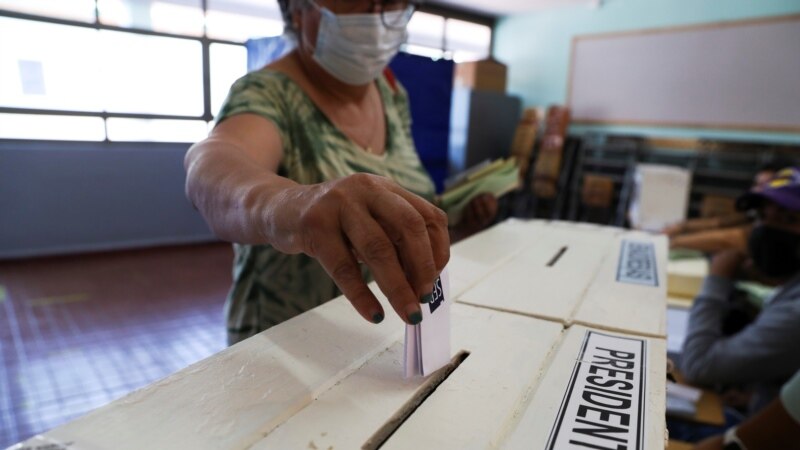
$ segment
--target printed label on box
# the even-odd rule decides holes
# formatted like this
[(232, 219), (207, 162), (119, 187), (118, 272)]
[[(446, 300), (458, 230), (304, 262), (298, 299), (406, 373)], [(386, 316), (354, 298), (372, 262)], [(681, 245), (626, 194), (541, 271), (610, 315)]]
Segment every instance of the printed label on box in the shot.
[(581, 448), (607, 450), (639, 450), (644, 448), (644, 433), (647, 361), (647, 340), (610, 335), (591, 331), (587, 331), (546, 447), (549, 450), (561, 450)]
[(648, 242), (627, 240), (623, 240), (621, 245), (619, 262), (617, 272), (617, 281), (623, 283), (636, 284), (657, 287), (658, 283), (657, 264), (655, 254), (655, 248), (652, 242)]

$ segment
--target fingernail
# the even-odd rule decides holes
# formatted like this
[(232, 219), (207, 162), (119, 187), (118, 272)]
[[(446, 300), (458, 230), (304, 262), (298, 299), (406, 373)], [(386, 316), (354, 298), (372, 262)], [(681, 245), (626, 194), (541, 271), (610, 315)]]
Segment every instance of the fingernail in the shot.
[(381, 312), (377, 312), (373, 314), (372, 318), (374, 323), (377, 324), (382, 322), (384, 318), (384, 314)]
[(428, 303), (432, 301), (433, 297), (433, 293), (431, 291), (431, 293), (424, 295), (421, 297), (420, 302), (424, 304), (424, 303)]
[(412, 312), (408, 315), (408, 320), (412, 325), (416, 325), (422, 322), (422, 315), (421, 311), (417, 310)]

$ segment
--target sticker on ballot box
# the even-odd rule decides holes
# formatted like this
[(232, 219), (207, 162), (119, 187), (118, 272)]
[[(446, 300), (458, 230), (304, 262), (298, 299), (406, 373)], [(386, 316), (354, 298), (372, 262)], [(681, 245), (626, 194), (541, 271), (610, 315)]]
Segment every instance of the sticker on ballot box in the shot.
[(623, 283), (636, 284), (657, 287), (658, 283), (657, 266), (655, 254), (655, 247), (652, 242), (637, 241), (631, 240), (623, 240), (621, 245), (619, 262), (617, 270), (617, 281)]
[(591, 331), (587, 331), (558, 413), (546, 446), (547, 450), (563, 450), (580, 448), (618, 450), (640, 450), (644, 447), (646, 384), (647, 340), (610, 335)]
[(410, 377), (419, 375), (426, 376), (447, 364), (451, 359), (450, 336), (450, 291), (449, 280), (446, 268), (434, 283), (432, 299), (429, 303), (420, 305), (423, 319), (418, 325), (406, 325), (405, 336), (405, 376)]

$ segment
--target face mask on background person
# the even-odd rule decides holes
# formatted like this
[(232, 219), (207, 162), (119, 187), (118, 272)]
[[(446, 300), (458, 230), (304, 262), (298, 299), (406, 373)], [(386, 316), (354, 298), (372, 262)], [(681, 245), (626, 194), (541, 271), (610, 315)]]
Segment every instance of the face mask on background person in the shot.
[(382, 13), (350, 14), (335, 14), (327, 8), (321, 7), (312, 1), (311, 3), (320, 11), (321, 16), (317, 40), (313, 56), (314, 60), (330, 74), (344, 83), (351, 85), (363, 85), (374, 81), (397, 53), (407, 34), (405, 27), (397, 29), (387, 27), (383, 22), (397, 23), (407, 21), (406, 15), (410, 15), (412, 11), (408, 9), (399, 11), (386, 11)]
[(748, 245), (750, 255), (756, 267), (767, 276), (778, 278), (784, 278), (792, 275), (800, 271), (800, 235), (767, 225), (757, 225), (752, 231)]

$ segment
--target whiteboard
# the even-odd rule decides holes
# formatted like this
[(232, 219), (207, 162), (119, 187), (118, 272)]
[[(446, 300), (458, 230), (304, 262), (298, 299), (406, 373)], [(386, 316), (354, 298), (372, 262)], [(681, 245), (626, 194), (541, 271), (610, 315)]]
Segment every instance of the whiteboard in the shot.
[(577, 36), (573, 39), (568, 99), (575, 123), (594, 123), (748, 129), (774, 131), (800, 131), (800, 14), (773, 18), (631, 32)]

